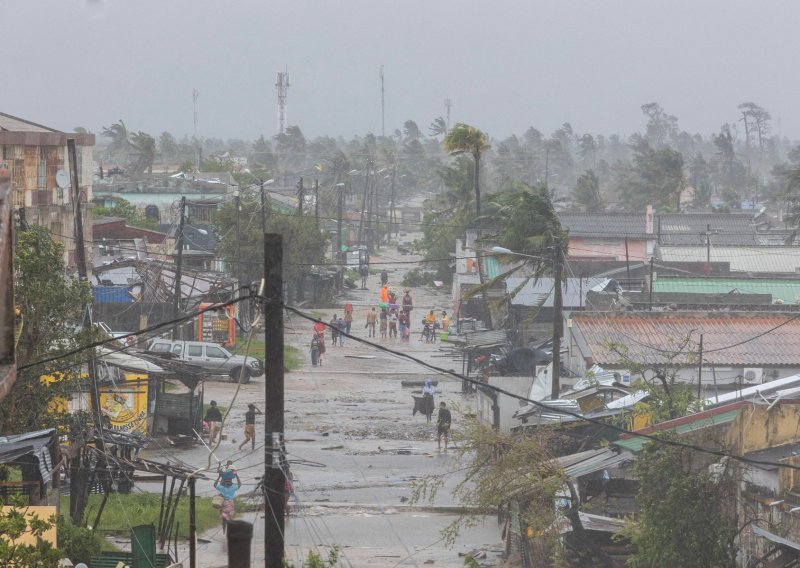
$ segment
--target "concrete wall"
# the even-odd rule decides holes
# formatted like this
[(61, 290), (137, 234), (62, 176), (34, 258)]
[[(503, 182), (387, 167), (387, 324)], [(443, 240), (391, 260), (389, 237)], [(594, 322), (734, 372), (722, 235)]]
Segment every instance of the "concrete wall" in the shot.
[[(511, 396), (492, 391), (496, 397), (499, 413), (499, 430), (507, 432), (519, 425), (519, 421), (511, 417), (520, 407), (519, 400)], [(527, 397), (533, 380), (533, 377), (506, 377), (490, 376), (487, 380), (488, 385), (497, 387), (516, 395)], [(479, 388), (477, 395), (477, 410), (479, 418), (484, 425), (494, 426), (494, 412), (493, 407), (494, 403), (493, 396)]]
[[(625, 240), (621, 238), (610, 238), (604, 239), (572, 237), (569, 240), (569, 248), (568, 253), (570, 257), (581, 258), (595, 258), (622, 261), (626, 260)], [(647, 241), (643, 240), (628, 239), (628, 258), (630, 262), (643, 262), (649, 260)]]

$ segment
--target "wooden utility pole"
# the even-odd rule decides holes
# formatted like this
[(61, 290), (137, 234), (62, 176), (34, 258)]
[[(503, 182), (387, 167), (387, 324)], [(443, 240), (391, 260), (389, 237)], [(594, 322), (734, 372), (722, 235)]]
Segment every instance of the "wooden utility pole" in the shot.
[(261, 228), (262, 234), (266, 233), (266, 200), (264, 182), (263, 180), (259, 180), (260, 182), (260, 194), (261, 216)]
[[(178, 227), (176, 244), (177, 250), (175, 274), (172, 319), (177, 321), (180, 311), (180, 302), (182, 294), (182, 270), (184, 238), (185, 209), (186, 201), (185, 196), (181, 198), (179, 223)], [(173, 326), (172, 336), (174, 340), (180, 339), (179, 330), (179, 324), (176, 322)]]
[(699, 400), (701, 398), (702, 378), (703, 356), (703, 335), (701, 332), (700, 336), (699, 347), (698, 376), (698, 381), (697, 396)]
[(654, 257), (650, 257), (650, 273), (649, 292), (648, 307), (648, 311), (652, 311), (653, 282), (654, 276)]
[(190, 476), (188, 480), (189, 492), (189, 564), (190, 568), (198, 568), (197, 559), (197, 537), (196, 512), (195, 477)]
[(303, 215), (304, 187), (303, 177), (300, 177), (299, 181), (297, 185), (298, 191), (298, 215), (301, 216)]
[(358, 234), (357, 240), (357, 244), (360, 246), (362, 243), (362, 232), (367, 202), (368, 189), (369, 189), (370, 174), (371, 160), (368, 160), (365, 172), (365, 183), (362, 201), (361, 211)]
[(554, 280), (554, 308), (552, 360), (553, 367), (552, 376), (551, 400), (559, 399), (560, 393), (561, 347), (561, 339), (563, 335), (563, 311), (562, 284), (563, 260), (560, 239), (556, 246), (553, 262)]
[(391, 208), (389, 216), (389, 229), (387, 239), (387, 243), (391, 240), (393, 229), (395, 225), (395, 187), (396, 173), (397, 167), (395, 163), (392, 170), (391, 187), (391, 199), (390, 197), (391, 204), (390, 206)]
[(340, 290), (343, 284), (344, 263), (341, 263), (342, 248), (343, 246), (342, 232), (343, 208), (346, 185), (341, 185), (339, 188), (338, 203), (338, 210), (337, 214), (338, 218), (337, 225), (337, 249), (336, 249), (333, 261), (337, 264), (338, 284)]
[(282, 238), (281, 234), (264, 234), (264, 281), (263, 304), (265, 353), (265, 437), (264, 456), (265, 470), (263, 480), (267, 495), (265, 529), (265, 564), (267, 568), (282, 566), (284, 551), (284, 498), (285, 476), (283, 466), (284, 430), (284, 346), (283, 323), (283, 286), (282, 265), (283, 259)]
[(317, 228), (319, 228), (319, 182), (316, 178), (314, 183), (315, 199), (315, 219)]

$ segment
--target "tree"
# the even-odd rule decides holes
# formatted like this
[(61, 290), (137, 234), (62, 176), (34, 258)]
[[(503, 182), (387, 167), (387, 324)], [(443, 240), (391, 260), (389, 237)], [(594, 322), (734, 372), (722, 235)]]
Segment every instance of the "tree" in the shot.
[(443, 141), (444, 150), (451, 155), (458, 155), (467, 153), (472, 156), (474, 164), (473, 191), (474, 189), (476, 214), (480, 216), (481, 212), (480, 175), (480, 163), (482, 155), (489, 149), (488, 137), (480, 130), (472, 126), (462, 123), (457, 123), (447, 134)]
[(683, 156), (678, 152), (666, 146), (655, 151), (644, 138), (638, 138), (634, 144), (635, 153), (632, 164), (627, 175), (619, 179), (624, 185), (618, 188), (627, 208), (634, 210), (643, 210), (645, 206), (650, 205), (664, 209), (679, 209), (678, 202), (680, 195), (684, 188), (683, 167)]
[(125, 219), (127, 224), (131, 226), (152, 229), (157, 229), (157, 223), (153, 220), (146, 217), (140, 209), (123, 198), (119, 197), (114, 197), (112, 207), (96, 206), (91, 210), (95, 218), (106, 216), (107, 217), (119, 217)]
[(116, 160), (127, 162), (131, 148), (128, 130), (123, 120), (122, 119), (108, 127), (103, 127), (101, 134), (104, 138), (109, 138), (110, 142), (107, 149), (108, 153)]
[(742, 120), (745, 127), (746, 144), (749, 148), (752, 131), (755, 131), (757, 136), (759, 149), (764, 152), (764, 141), (769, 132), (769, 121), (772, 119), (770, 113), (758, 105), (752, 102), (745, 102), (737, 106), (742, 114)]
[(178, 156), (178, 145), (173, 135), (166, 131), (159, 136), (158, 143), (158, 151), (161, 156), (161, 159), (171, 164)]
[[(35, 567), (56, 567), (62, 556), (62, 552), (43, 539), (44, 534), (55, 526), (56, 520), (54, 516), (44, 519), (29, 511), (23, 500), (12, 504), (9, 508), (4, 510), (0, 508), (0, 565), (4, 566)], [(34, 538), (34, 544), (23, 544), (19, 539)]]
[(578, 178), (576, 186), (572, 191), (571, 196), (573, 203), (582, 210), (589, 212), (602, 212), (605, 208), (605, 203), (599, 189), (599, 180), (593, 170), (589, 169)]
[(434, 136), (445, 135), (447, 132), (447, 128), (445, 119), (441, 115), (431, 122), (429, 128), (429, 132), (431, 136), (436, 137)]
[[(33, 225), (29, 229), (18, 232), (14, 255), (15, 269), (15, 304), (21, 311), (22, 330), (16, 352), (17, 365), (23, 367), (46, 357), (57, 356), (88, 342), (92, 334), (91, 330), (75, 331), (82, 318), (83, 308), (91, 298), (89, 285), (67, 276), (63, 258), (63, 245), (54, 241), (45, 227)], [(54, 398), (68, 392), (74, 384), (72, 370), (82, 358), (75, 356), (68, 359), (61, 359), (18, 371), (17, 379), (8, 395), (0, 403), (0, 434), (21, 433), (56, 426), (65, 416), (48, 412), (48, 407)], [(39, 376), (59, 372), (66, 379), (49, 385), (42, 384)]]
[(151, 175), (156, 152), (156, 143), (153, 137), (145, 132), (140, 131), (130, 134), (130, 144), (135, 161), (132, 165), (133, 173), (140, 174), (146, 171)]
[(639, 509), (638, 526), (631, 526), (627, 532), (638, 550), (629, 563), (634, 567), (677, 566), (689, 568), (724, 568), (736, 566), (736, 552), (734, 541), (736, 530), (735, 517), (731, 510), (735, 501), (735, 482), (727, 470), (723, 475), (713, 475), (707, 471), (708, 459), (692, 450), (651, 441), (644, 446), (637, 459), (634, 470), (639, 480), (637, 502)]
[(677, 119), (675, 116), (667, 114), (658, 103), (655, 102), (642, 105), (641, 110), (648, 118), (648, 122), (646, 128), (645, 138), (652, 147), (658, 150), (666, 145), (667, 141), (675, 136), (678, 132)]

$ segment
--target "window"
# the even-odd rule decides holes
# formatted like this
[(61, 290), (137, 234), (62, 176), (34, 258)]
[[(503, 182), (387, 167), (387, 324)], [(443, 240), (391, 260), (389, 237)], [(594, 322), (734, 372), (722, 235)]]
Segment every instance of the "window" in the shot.
[(206, 346), (206, 356), (213, 358), (226, 358), (225, 354), (220, 348), (212, 346)]
[(202, 355), (202, 346), (200, 345), (192, 345), (188, 346), (188, 356), (195, 357), (201, 357)]
[(156, 352), (163, 353), (169, 352), (170, 348), (170, 345), (165, 343), (161, 343), (163, 344), (156, 344), (151, 347), (150, 351)]
[(182, 352), (182, 345), (178, 344), (173, 347), (172, 352), (177, 355), (180, 355)]

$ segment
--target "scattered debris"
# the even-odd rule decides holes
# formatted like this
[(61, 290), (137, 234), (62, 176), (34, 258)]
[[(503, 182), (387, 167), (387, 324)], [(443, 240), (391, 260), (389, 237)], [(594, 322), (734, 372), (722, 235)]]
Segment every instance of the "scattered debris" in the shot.
[(334, 445), (336, 446), (323, 447), (322, 450), (333, 450), (342, 449), (345, 447), (342, 445)]

